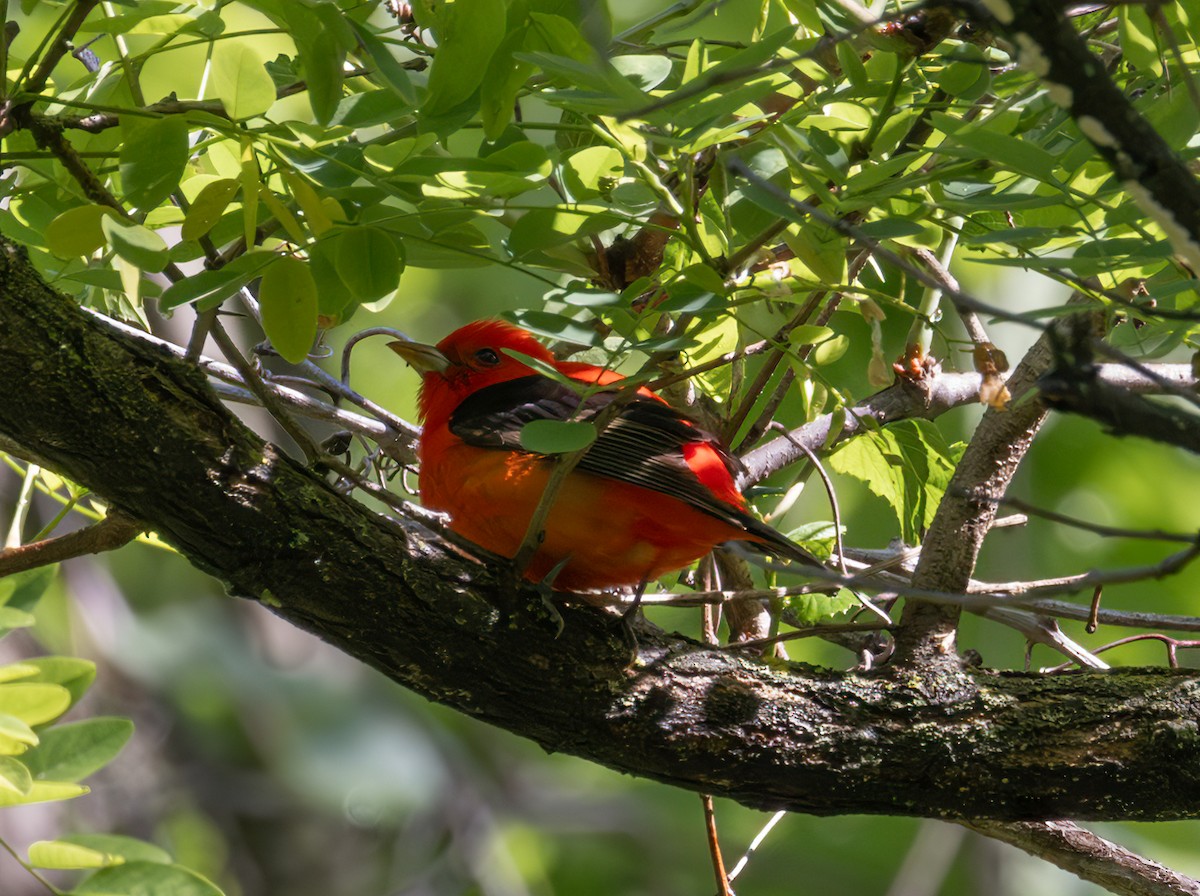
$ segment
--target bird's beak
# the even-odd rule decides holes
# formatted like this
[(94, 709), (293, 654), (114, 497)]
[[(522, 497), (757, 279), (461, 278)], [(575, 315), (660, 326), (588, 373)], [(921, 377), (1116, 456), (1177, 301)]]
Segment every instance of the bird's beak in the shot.
[(388, 343), (388, 347), (402, 357), (409, 365), (422, 374), (429, 373), (444, 373), (451, 366), (451, 362), (436, 346), (414, 342), (397, 340)]

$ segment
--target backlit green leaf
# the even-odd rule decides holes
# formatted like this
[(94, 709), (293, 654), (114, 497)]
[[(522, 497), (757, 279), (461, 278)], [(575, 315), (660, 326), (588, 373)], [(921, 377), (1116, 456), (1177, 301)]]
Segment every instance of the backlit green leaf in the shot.
[(194, 199), (189, 207), (181, 228), (181, 236), (186, 240), (195, 240), (208, 233), (217, 223), (240, 188), (240, 181), (233, 178), (223, 178), (207, 184)]
[(9, 756), (0, 755), (0, 789), (6, 790), (21, 796), (29, 795), (32, 785), (32, 777), (27, 767), (21, 762)]
[(346, 229), (336, 240), (335, 264), (338, 273), (352, 295), (361, 302), (380, 298), (396, 289), (405, 261), (402, 247), (390, 236), (380, 228), (363, 226)]
[(317, 331), (318, 302), (316, 285), (308, 264), (297, 258), (286, 256), (275, 261), (264, 273), (259, 292), (259, 299), (263, 328), (275, 349), (287, 361), (298, 364), (305, 359), (312, 347)]
[(428, 90), (421, 112), (426, 116), (440, 115), (464, 103), (479, 87), (493, 55), (504, 36), (507, 11), (503, 0), (473, 0), (469, 3), (447, 4), (439, 18), (437, 37), (438, 47), (429, 73)]
[(86, 869), (113, 866), (130, 862), (145, 862), (159, 864), (171, 864), (171, 857), (166, 851), (150, 843), (130, 837), (107, 834), (76, 834), (49, 841), (37, 841), (29, 846), (29, 861), (35, 867), (49, 869)]
[(44, 724), (58, 717), (70, 706), (71, 697), (66, 688), (54, 684), (15, 682), (0, 685), (0, 714), (14, 717), (27, 725), (34, 726)]
[(276, 88), (257, 53), (246, 43), (235, 41), (221, 41), (215, 45), (212, 58), (210, 91), (213, 96), (221, 101), (228, 115), (236, 121), (265, 113), (275, 102)]
[(47, 249), (61, 258), (68, 258), (78, 256), (89, 256), (105, 245), (106, 240), (100, 223), (106, 216), (115, 216), (116, 212), (110, 208), (98, 205), (86, 205), (70, 209), (60, 214), (47, 226), (44, 236)]
[(101, 221), (101, 228), (110, 246), (116, 254), (137, 269), (153, 272), (161, 272), (168, 262), (168, 248), (164, 240), (154, 231), (144, 226), (113, 217), (106, 216)]
[(178, 186), (185, 170), (190, 152), (188, 144), (188, 123), (176, 115), (133, 126), (123, 125), (126, 135), (121, 149), (119, 170), (125, 199), (140, 210), (149, 210), (166, 200)]
[(58, 568), (57, 563), (11, 574), (0, 579), (0, 605), (28, 611), (36, 605), (55, 578)]

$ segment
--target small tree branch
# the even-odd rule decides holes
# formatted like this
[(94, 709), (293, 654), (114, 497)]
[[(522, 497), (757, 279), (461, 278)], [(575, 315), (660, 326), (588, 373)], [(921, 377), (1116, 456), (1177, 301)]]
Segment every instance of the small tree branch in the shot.
[(1140, 856), (1069, 821), (1046, 821), (1017, 823), (965, 822), (964, 826), (976, 832), (1012, 845), (1121, 896), (1200, 896), (1200, 881), (1179, 874), (1164, 866)]
[(130, 542), (145, 530), (144, 526), (119, 511), (111, 510), (107, 516), (98, 522), (70, 533), (6, 549), (0, 552), (0, 578), (5, 576), (84, 555), (93, 554), (116, 549)]

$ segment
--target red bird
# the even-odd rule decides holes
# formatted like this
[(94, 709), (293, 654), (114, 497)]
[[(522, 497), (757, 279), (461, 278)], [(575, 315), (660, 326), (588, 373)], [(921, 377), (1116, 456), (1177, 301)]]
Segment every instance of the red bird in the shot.
[[(540, 582), (561, 564), (552, 584), (566, 590), (587, 590), (636, 585), (692, 563), (721, 543), (738, 539), (754, 543), (770, 553), (817, 565), (811, 555), (747, 513), (746, 502), (733, 480), (738, 463), (712, 436), (647, 389), (640, 387), (632, 398), (627, 395), (576, 466), (563, 480), (545, 523), (545, 536), (525, 572), (526, 578)], [(534, 420), (590, 421), (617, 399), (618, 391), (578, 392), (508, 353), (515, 352), (541, 362), (585, 386), (618, 384), (621, 375), (589, 364), (559, 361), (527, 331), (501, 321), (485, 320), (463, 326), (434, 346), (398, 340), (388, 345), (423, 375), (418, 409), (424, 426), (419, 445), (421, 502), (427, 507), (450, 515), (450, 529), (497, 555), (512, 557), (517, 553), (555, 465), (554, 457), (526, 451), (519, 441), (522, 427)]]

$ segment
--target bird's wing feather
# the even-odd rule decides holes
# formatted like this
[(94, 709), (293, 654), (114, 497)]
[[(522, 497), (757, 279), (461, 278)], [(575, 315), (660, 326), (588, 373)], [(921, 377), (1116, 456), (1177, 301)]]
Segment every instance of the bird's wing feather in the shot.
[[(732, 476), (738, 471), (738, 462), (721, 447), (716, 439), (678, 411), (653, 397), (635, 396), (622, 404), (579, 462), (577, 469), (667, 494), (744, 530), (747, 517), (739, 508), (716, 497), (688, 464), (682, 448), (691, 443), (709, 445)], [(614, 391), (598, 392), (584, 398), (563, 384), (535, 374), (480, 389), (463, 400), (450, 417), (450, 432), (469, 444), (523, 452), (519, 433), (527, 423), (537, 420), (593, 420), (618, 397)]]
[[(769, 526), (745, 512), (742, 507), (721, 498), (697, 475), (684, 453), (684, 445), (699, 445), (712, 452), (732, 478), (740, 472), (740, 462), (726, 451), (715, 436), (698, 427), (689, 417), (653, 396), (637, 395), (624, 401), (579, 462), (577, 469), (599, 476), (640, 486), (675, 498), (761, 540), (763, 549), (814, 566), (822, 565), (813, 556)], [(452, 433), (470, 445), (524, 452), (519, 435), (526, 424), (536, 420), (591, 421), (618, 399), (618, 392), (606, 391), (583, 397), (569, 387), (539, 374), (490, 385), (471, 394), (458, 405), (448, 422)], [(739, 498), (731, 483), (730, 491)]]

